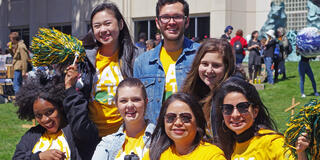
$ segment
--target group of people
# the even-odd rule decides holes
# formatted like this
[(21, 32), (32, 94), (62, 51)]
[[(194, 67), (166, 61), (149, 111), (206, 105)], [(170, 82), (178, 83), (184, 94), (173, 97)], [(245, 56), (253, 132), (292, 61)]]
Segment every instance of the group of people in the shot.
[(148, 51), (152, 49), (159, 44), (162, 38), (160, 33), (156, 33), (155, 36), (155, 40), (151, 39), (145, 40), (147, 39), (146, 34), (147, 33), (142, 32), (139, 34), (139, 38), (138, 42), (135, 43), (136, 47), (138, 47), (144, 50), (144, 51)]
[[(83, 41), (86, 48), (86, 61), (78, 64), (69, 66), (60, 74), (53, 75), (37, 71), (36, 76), (27, 78), (24, 84), (16, 96), (16, 104), (19, 108), (18, 113), (19, 118), (29, 120), (35, 118), (39, 125), (30, 129), (21, 139), (12, 159), (149, 159), (153, 160), (162, 159), (267, 159), (294, 159), (294, 156), (285, 152), (283, 135), (277, 131), (267, 109), (263, 104), (254, 86), (247, 82), (242, 73), (237, 70), (236, 63), (232, 45), (226, 39), (207, 39), (201, 45), (192, 41), (184, 36), (184, 32), (189, 25), (189, 4), (184, 0), (158, 0), (156, 8), (156, 25), (163, 36), (163, 40), (153, 49), (143, 53), (133, 44), (126, 22), (116, 5), (110, 2), (98, 5), (92, 12), (90, 23), (92, 29)], [(304, 132), (299, 138), (296, 145), (297, 157), (301, 159), (308, 159), (305, 150), (310, 144)]]
[[(249, 43), (243, 36), (243, 32), (241, 29), (237, 30), (235, 37), (231, 38), (231, 35), (233, 30), (233, 26), (227, 26), (224, 31), (225, 33), (220, 37), (229, 41), (233, 47), (236, 57), (236, 63), (240, 68), (246, 53), (245, 48), (249, 51), (248, 66), (249, 81), (253, 83), (261, 73), (261, 66), (263, 62), (266, 68), (267, 76), (264, 82), (268, 82), (269, 84), (273, 84), (278, 81), (279, 74), (282, 74), (282, 80), (287, 79), (285, 64), (285, 60), (292, 51), (292, 47), (286, 35), (285, 29), (282, 27), (277, 28), (276, 32), (273, 30), (269, 30), (265, 33), (266, 37), (264, 35), (260, 35), (258, 31), (256, 30), (252, 32), (250, 38)], [(306, 97), (304, 90), (305, 74), (307, 74), (312, 84), (315, 96), (319, 96), (317, 89), (316, 84), (312, 70), (310, 66), (309, 61), (313, 58), (308, 58), (301, 55), (301, 58), (299, 62), (298, 68), (300, 79), (300, 87), (301, 97), (304, 98)]]

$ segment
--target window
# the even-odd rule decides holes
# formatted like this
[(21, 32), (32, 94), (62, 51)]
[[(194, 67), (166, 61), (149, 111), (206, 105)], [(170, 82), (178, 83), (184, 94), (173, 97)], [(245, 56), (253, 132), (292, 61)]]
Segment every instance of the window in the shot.
[(146, 33), (147, 37), (147, 39), (155, 39), (155, 35), (158, 31), (157, 27), (156, 26), (155, 20), (153, 19), (151, 20), (135, 21), (134, 24), (134, 41), (137, 42), (139, 38), (139, 34), (143, 32)]
[(205, 36), (209, 37), (210, 35), (210, 17), (208, 16), (205, 16), (201, 17), (190, 17), (190, 19), (189, 28), (186, 30), (185, 35), (186, 36), (191, 39), (191, 38), (196, 37), (197, 37), (201, 40), (205, 38)]
[(58, 25), (54, 24), (52, 25), (48, 25), (51, 27), (49, 28), (54, 28), (66, 34), (67, 34), (71, 35), (72, 33), (72, 28), (70, 24), (56, 24)]

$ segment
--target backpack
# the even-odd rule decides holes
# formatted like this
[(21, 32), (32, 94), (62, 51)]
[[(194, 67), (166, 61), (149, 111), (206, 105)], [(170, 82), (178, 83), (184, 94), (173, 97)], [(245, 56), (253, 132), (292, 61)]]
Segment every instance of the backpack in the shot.
[(235, 41), (235, 42), (233, 46), (236, 54), (243, 54), (243, 48), (241, 43), (240, 40), (239, 40)]

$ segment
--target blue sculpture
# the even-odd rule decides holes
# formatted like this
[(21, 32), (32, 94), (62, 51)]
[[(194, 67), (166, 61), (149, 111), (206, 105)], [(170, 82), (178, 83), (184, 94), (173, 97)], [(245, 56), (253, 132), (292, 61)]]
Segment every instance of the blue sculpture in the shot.
[(287, 20), (287, 16), (285, 12), (285, 7), (284, 2), (281, 2), (281, 4), (276, 6), (274, 2), (271, 2), (271, 9), (268, 15), (267, 21), (264, 24), (260, 31), (261, 34), (259, 35), (263, 35), (269, 30), (275, 30), (280, 27), (286, 28)]
[(318, 56), (319, 54), (320, 56), (320, 33), (318, 29), (314, 27), (306, 27), (308, 28), (303, 28), (297, 35), (296, 39), (297, 53), (299, 53), (299, 54), (309, 58)]
[[(320, 29), (320, 7), (318, 6), (314, 3), (310, 1), (308, 1), (307, 7), (308, 7), (307, 24), (308, 27), (314, 27)], [(318, 3), (320, 3), (319, 1)]]

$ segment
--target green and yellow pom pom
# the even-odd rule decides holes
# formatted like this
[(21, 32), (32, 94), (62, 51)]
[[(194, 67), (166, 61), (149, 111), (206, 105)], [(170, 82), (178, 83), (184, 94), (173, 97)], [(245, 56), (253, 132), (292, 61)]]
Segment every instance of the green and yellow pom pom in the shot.
[(63, 64), (70, 65), (74, 61), (76, 56), (78, 62), (83, 62), (85, 55), (85, 50), (83, 46), (81, 41), (74, 37), (70, 35), (65, 34), (55, 29), (40, 28), (38, 34), (32, 38), (32, 43), (31, 48), (34, 55), (32, 59), (33, 66), (47, 66), (55, 64)]
[(296, 148), (295, 149), (297, 139), (301, 134), (302, 133), (307, 133), (309, 137), (307, 137), (310, 141), (310, 143), (309, 148), (306, 149), (306, 153), (313, 159), (311, 160), (319, 160), (320, 158), (320, 100), (312, 100), (302, 108), (300, 110), (298, 114), (291, 118), (287, 129), (284, 134), (285, 138), (285, 146), (288, 152), (290, 150), (292, 154), (296, 157), (297, 157)]

